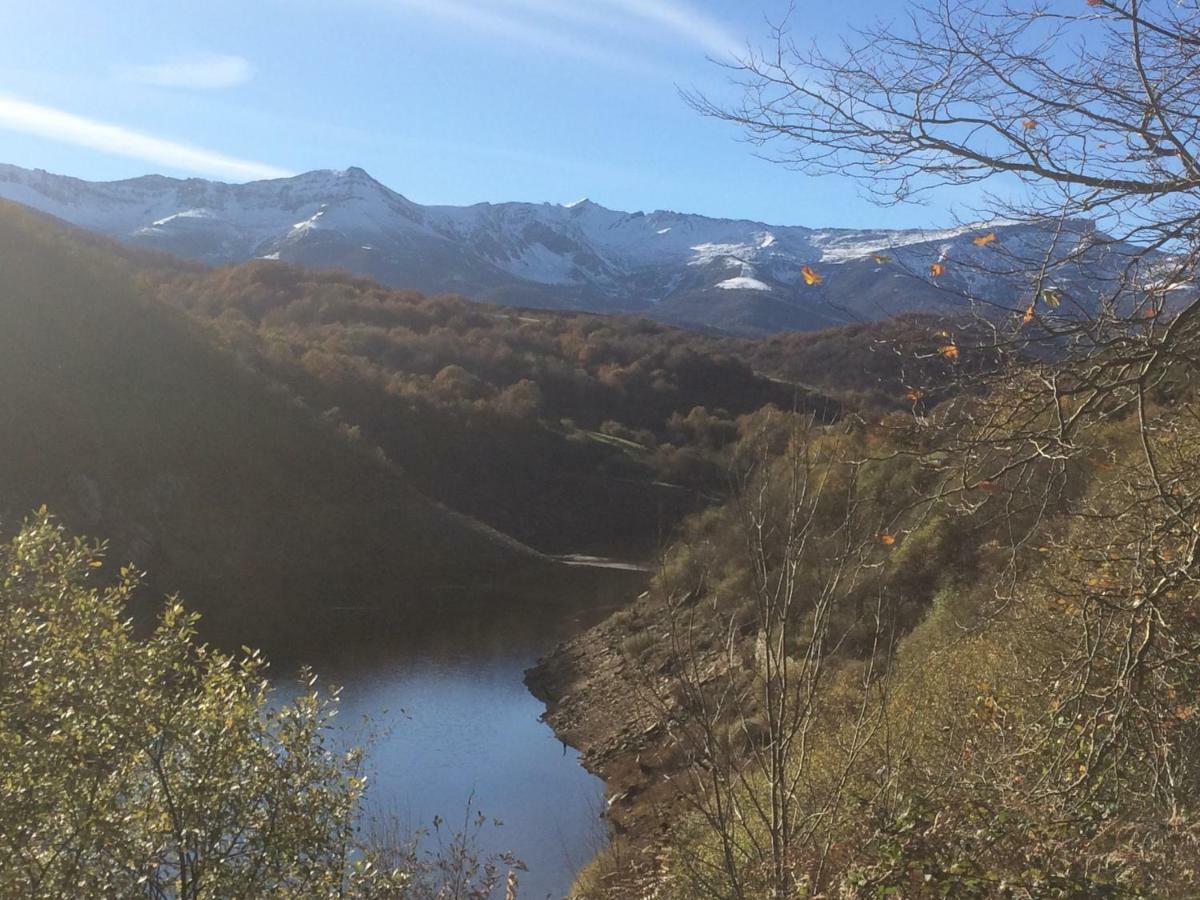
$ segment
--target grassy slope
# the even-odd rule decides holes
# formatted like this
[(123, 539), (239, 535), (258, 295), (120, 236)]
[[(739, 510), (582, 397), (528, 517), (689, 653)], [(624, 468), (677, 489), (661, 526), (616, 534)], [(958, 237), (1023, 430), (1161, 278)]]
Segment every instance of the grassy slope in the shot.
[(135, 559), (160, 584), (178, 590), (212, 619), (277, 625), (304, 610), (346, 603), (409, 607), (433, 594), (477, 589), (497, 576), (538, 564), (537, 556), (510, 539), (431, 503), (409, 487), (395, 469), (348, 441), (210, 345), (181, 313), (138, 294), (126, 255), (11, 204), (0, 207), (0, 515), (6, 532), (30, 509), (45, 503), (75, 530), (111, 537), (114, 556)]

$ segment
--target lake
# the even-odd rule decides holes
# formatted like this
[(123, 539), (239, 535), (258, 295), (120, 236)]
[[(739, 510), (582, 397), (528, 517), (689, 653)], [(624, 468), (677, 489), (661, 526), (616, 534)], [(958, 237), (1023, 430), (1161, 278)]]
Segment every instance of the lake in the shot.
[[(411, 831), (443, 818), (442, 833), (461, 829), (468, 803), (490, 819), (478, 838), (484, 852), (512, 851), (529, 869), (520, 874), (520, 898), (562, 898), (576, 873), (605, 842), (603, 783), (580, 766), (576, 752), (559, 741), (540, 717), (545, 708), (523, 685), (523, 672), (558, 642), (584, 630), (640, 591), (646, 574), (573, 562), (562, 567), (562, 593), (558, 602), (493, 599), (417, 621), (391, 622), (369, 610), (345, 610), (335, 633), (358, 635), (362, 640), (338, 638), (292, 662), (273, 665), (277, 678), (303, 662), (314, 667), (323, 685), (338, 684), (343, 690), (339, 723), (347, 739), (361, 745), (371, 739), (367, 815), (383, 815)], [(504, 824), (491, 826), (493, 816)]]

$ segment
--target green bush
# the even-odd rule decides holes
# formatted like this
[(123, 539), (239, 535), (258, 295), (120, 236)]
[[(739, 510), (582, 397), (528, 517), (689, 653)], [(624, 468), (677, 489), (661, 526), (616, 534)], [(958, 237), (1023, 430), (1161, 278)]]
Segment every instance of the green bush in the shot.
[(357, 844), (355, 824), (364, 787), (359, 750), (344, 750), (329, 732), (338, 695), (317, 693), (311, 676), (296, 700), (278, 706), (272, 701), (262, 659), (253, 652), (236, 659), (195, 641), (195, 616), (169, 600), (151, 634), (139, 638), (125, 611), (140, 576), (126, 567), (110, 582), (100, 546), (69, 538), (43, 511), (0, 551), (0, 897), (155, 897), (170, 898), (402, 896), (408, 877), (403, 871), (376, 869), (370, 852)]

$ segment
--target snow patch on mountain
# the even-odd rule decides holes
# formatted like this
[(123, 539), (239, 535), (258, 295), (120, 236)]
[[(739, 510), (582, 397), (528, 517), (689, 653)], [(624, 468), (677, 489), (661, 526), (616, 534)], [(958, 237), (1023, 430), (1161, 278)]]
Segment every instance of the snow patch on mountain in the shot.
[(318, 227), (320, 218), (324, 215), (326, 208), (324, 203), (313, 215), (302, 221), (294, 224), (292, 227), (292, 232), (303, 231)]
[(717, 283), (715, 287), (720, 289), (729, 290), (743, 290), (772, 291), (771, 286), (757, 279), (747, 276), (738, 276)]
[(203, 219), (210, 220), (218, 217), (209, 209), (189, 209), (157, 220), (152, 223), (154, 227), (164, 227), (175, 221), (189, 219)]

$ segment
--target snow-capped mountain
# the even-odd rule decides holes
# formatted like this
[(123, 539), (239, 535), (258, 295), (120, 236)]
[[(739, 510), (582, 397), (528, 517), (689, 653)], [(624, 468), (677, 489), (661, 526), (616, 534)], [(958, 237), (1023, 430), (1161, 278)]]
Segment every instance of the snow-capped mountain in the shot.
[[(361, 169), (315, 171), (289, 178), (238, 184), (151, 175), (118, 182), (93, 182), (0, 164), (0, 196), (114, 238), (218, 265), (265, 257), (316, 266), (339, 266), (391, 285), (429, 292), (456, 292), (481, 300), (518, 305), (611, 312), (636, 311), (664, 321), (747, 334), (823, 327), (858, 319), (882, 318), (902, 311), (961, 307), (969, 296), (979, 303), (1017, 308), (1032, 291), (1024, 276), (1053, 244), (1057, 256), (1083, 249), (1080, 261), (1053, 274), (1059, 287), (1083, 300), (1103, 291), (1106, 279), (1116, 279), (1129, 253), (1099, 236), (1088, 223), (1072, 222), (1060, 230), (1002, 223), (940, 231), (821, 229), (712, 218), (666, 211), (624, 213), (584, 200), (565, 205), (521, 203), (479, 204), (467, 207), (422, 206), (385, 187)], [(807, 265), (823, 279), (809, 285), (801, 271)], [(934, 262), (946, 268), (939, 278), (928, 277)], [(975, 239), (985, 233), (996, 237), (980, 246)]]

